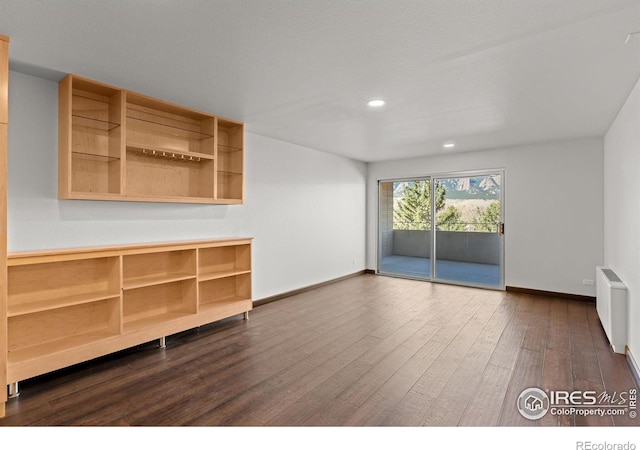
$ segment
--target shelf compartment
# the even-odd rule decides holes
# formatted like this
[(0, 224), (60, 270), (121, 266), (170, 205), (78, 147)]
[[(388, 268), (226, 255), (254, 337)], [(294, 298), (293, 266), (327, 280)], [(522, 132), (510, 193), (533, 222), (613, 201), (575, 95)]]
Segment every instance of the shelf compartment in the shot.
[(209, 120), (215, 117), (210, 114), (199, 111), (140, 94), (128, 91), (126, 100), (128, 115), (133, 115), (154, 122), (168, 125), (193, 131), (198, 131), (202, 134), (213, 136), (215, 133), (214, 123)]
[(123, 256), (123, 289), (131, 289), (184, 280), (196, 277), (196, 249), (192, 250), (181, 250), (162, 252), (127, 255)]
[(82, 126), (104, 130), (109, 130), (120, 126), (122, 122), (122, 116), (120, 107), (122, 100), (122, 90), (91, 82), (74, 77), (72, 81), (72, 113), (73, 123)]
[(249, 243), (243, 245), (203, 248), (199, 250), (198, 258), (199, 270), (198, 280), (202, 281), (228, 277), (249, 273), (251, 270), (251, 247)]
[(120, 331), (119, 297), (89, 303), (76, 305), (12, 317), (8, 318), (8, 347), (10, 363), (29, 360), (89, 344), (113, 336), (117, 336)]
[(218, 124), (217, 149), (216, 184), (216, 198), (220, 200), (226, 200), (242, 202), (244, 195), (244, 180), (243, 182), (244, 163), (243, 124), (227, 120), (219, 119)]
[(160, 158), (151, 158), (136, 152), (127, 152), (125, 190), (126, 196), (137, 197), (170, 197), (178, 199), (184, 198), (186, 202), (190, 198), (206, 198), (214, 201), (214, 160), (188, 161), (182, 161)]
[(218, 304), (229, 302), (236, 302), (251, 299), (251, 275), (248, 273), (222, 278), (212, 279), (199, 282), (199, 306), (206, 308)]
[(222, 200), (228, 199), (229, 200), (233, 200), (242, 201), (243, 197), (243, 174), (232, 173), (224, 171), (218, 171), (217, 178), (217, 199)]
[(10, 315), (17, 315), (49, 309), (65, 307), (76, 304), (93, 302), (106, 298), (120, 296), (120, 290), (119, 272), (120, 262), (119, 257), (95, 258), (15, 266), (8, 267), (8, 310)]
[(169, 151), (177, 151), (207, 154), (213, 156), (215, 147), (215, 117), (207, 114), (197, 112), (133, 93), (127, 93), (126, 114), (127, 138), (127, 144), (133, 146), (154, 148)]
[(60, 83), (60, 113), (61, 131), (59, 136), (61, 151), (69, 156), (61, 156), (62, 180), (66, 171), (70, 176), (70, 184), (61, 184), (61, 198), (67, 198), (71, 192), (80, 192), (102, 194), (120, 194), (121, 187), (123, 135), (121, 126), (123, 122), (123, 91), (119, 89), (71, 76)]
[(190, 128), (188, 122), (183, 122), (164, 120), (163, 116), (156, 116), (149, 114), (142, 115), (140, 112), (130, 108), (126, 118), (129, 126), (141, 132), (152, 132), (163, 136), (179, 138), (180, 140), (195, 141), (200, 141), (214, 138), (214, 133), (207, 133), (195, 128), (200, 126), (200, 124), (193, 124), (193, 128)]
[(72, 174), (72, 180), (71, 191), (75, 192), (116, 195), (121, 193), (121, 161), (119, 157), (74, 151), (71, 156)]
[[(46, 342), (26, 348), (13, 349), (8, 352), (8, 360), (9, 366), (16, 365), (29, 361), (44, 358), (48, 358), (53, 355), (76, 349), (83, 347), (90, 346), (95, 343), (104, 340), (117, 336), (117, 333), (107, 329), (91, 331), (83, 334), (64, 337), (53, 341)], [(39, 369), (32, 374), (32, 376), (42, 373)], [(29, 375), (17, 379), (19, 380), (29, 377)]]
[(179, 281), (149, 286), (136, 289), (127, 290), (123, 292), (123, 332), (130, 332), (151, 326), (155, 324), (159, 325), (169, 320), (196, 313), (197, 296), (196, 279)]
[(131, 117), (127, 117), (127, 146), (151, 147), (165, 151), (170, 151), (200, 153), (208, 154), (213, 156), (214, 152), (214, 137), (205, 135), (198, 133), (162, 125)]
[(243, 170), (243, 151), (225, 151), (219, 148), (218, 155), (218, 171), (223, 172), (242, 174)]
[(241, 123), (220, 118), (218, 121), (217, 131), (218, 137), (218, 146), (224, 146), (235, 149), (244, 149), (243, 140), (243, 124)]

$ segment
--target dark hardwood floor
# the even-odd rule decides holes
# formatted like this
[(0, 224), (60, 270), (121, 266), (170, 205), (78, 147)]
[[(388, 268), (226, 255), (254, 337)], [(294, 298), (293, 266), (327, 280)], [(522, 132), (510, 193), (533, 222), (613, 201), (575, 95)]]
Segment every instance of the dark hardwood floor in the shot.
[(0, 426), (32, 425), (263, 426), (442, 426), (639, 425), (627, 415), (619, 417), (546, 416), (536, 422), (525, 419), (516, 411), (516, 399), (524, 388), (624, 391), (637, 387), (624, 356), (611, 352), (592, 303), (460, 287), (371, 275), (363, 275), (255, 308), (247, 323), (239, 316), (167, 338), (167, 349), (158, 349), (155, 342), (20, 383), (21, 396), (7, 403), (7, 417), (0, 420)]

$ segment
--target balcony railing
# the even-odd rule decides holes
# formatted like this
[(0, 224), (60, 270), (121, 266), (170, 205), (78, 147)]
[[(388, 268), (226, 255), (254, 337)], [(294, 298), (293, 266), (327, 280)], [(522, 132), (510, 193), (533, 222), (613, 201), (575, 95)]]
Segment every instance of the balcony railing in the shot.
[[(498, 233), (498, 224), (493, 222), (446, 222), (444, 223), (436, 224), (437, 231), (450, 231), (492, 233)], [(401, 222), (393, 221), (393, 230), (414, 230), (429, 231), (431, 228), (430, 223), (420, 222)]]
[[(499, 264), (501, 251), (500, 238), (497, 232), (484, 232), (459, 230), (455, 231), (439, 230), (436, 234), (436, 258), (444, 260), (471, 262), (489, 264)], [(382, 256), (392, 255), (429, 258), (431, 253), (431, 246), (432, 238), (430, 230), (394, 230), (389, 236), (389, 240), (383, 248)]]

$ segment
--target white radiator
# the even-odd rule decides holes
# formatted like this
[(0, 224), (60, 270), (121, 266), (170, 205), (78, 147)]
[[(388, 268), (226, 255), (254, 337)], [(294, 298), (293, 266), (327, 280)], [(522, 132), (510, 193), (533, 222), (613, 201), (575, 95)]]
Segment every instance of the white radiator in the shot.
[(597, 312), (608, 339), (614, 352), (624, 354), (626, 349), (627, 339), (627, 288), (613, 270), (605, 267), (596, 267), (596, 279), (597, 295), (596, 300)]

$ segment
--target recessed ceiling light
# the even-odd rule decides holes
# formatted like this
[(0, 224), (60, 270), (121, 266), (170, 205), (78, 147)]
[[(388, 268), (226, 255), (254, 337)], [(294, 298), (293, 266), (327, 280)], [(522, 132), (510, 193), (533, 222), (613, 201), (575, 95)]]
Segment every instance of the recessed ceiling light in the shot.
[(445, 148), (450, 149), (455, 147), (455, 143), (451, 142), (443, 144), (443, 148)]
[(384, 100), (380, 99), (375, 99), (368, 101), (367, 104), (370, 107), (374, 108), (378, 108), (384, 106), (386, 102)]

